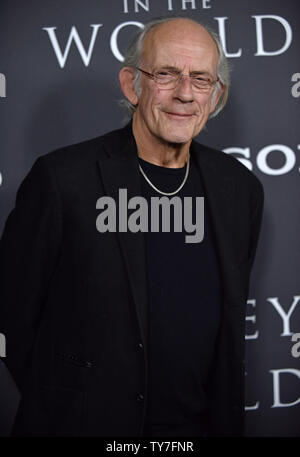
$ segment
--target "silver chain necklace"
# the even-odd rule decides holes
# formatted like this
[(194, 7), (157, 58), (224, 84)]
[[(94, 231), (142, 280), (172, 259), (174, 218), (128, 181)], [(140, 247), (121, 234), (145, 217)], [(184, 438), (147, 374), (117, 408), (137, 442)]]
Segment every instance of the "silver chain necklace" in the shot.
[(168, 196), (174, 195), (181, 190), (185, 183), (187, 179), (189, 172), (189, 165), (190, 159), (190, 155), (188, 152), (187, 164), (186, 168), (186, 172), (182, 183), (181, 184), (178, 188), (178, 189), (173, 192), (169, 192), (169, 193), (161, 191), (156, 187), (155, 187), (146, 175), (139, 163), (139, 168), (146, 181), (148, 182), (151, 187), (159, 193), (163, 195)]

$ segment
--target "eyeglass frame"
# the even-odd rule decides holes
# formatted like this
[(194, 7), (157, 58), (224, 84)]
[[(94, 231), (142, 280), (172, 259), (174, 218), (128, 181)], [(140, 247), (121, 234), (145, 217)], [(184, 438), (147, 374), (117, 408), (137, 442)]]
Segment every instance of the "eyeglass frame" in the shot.
[[(144, 75), (148, 76), (151, 80), (152, 78), (156, 84), (160, 84), (156, 81), (156, 75), (148, 72), (138, 67), (134, 67), (137, 68), (135, 69), (141, 71)], [(187, 76), (190, 78), (190, 82), (193, 77), (193, 76), (187, 74), (179, 73), (179, 76), (175, 85), (171, 90), (176, 88), (181, 81), (181, 80), (183, 76)], [(211, 81), (207, 80), (208, 83), (209, 81), (210, 88), (211, 90), (216, 83), (220, 81), (220, 80), (219, 76), (216, 80)], [(192, 82), (192, 85), (194, 88), (193, 84)], [(201, 89), (200, 90), (201, 92)]]

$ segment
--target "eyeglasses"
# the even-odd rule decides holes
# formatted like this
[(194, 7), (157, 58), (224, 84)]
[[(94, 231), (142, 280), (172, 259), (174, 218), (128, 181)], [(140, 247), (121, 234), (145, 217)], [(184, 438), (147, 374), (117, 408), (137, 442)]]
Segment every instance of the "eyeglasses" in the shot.
[(195, 91), (203, 93), (207, 93), (211, 91), (211, 90), (220, 79), (213, 80), (206, 78), (201, 74), (195, 75), (185, 75), (177, 71), (158, 70), (152, 74), (140, 68), (136, 68), (149, 78), (153, 79), (158, 86), (165, 89), (174, 89), (178, 85), (181, 80), (183, 76), (189, 76), (190, 80)]

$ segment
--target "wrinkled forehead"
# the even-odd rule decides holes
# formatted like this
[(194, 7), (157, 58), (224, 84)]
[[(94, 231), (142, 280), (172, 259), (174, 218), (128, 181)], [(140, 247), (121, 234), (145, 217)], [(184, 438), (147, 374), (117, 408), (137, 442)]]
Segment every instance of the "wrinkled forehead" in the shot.
[(152, 69), (165, 66), (174, 67), (181, 69), (186, 68), (190, 71), (208, 71), (215, 73), (217, 68), (219, 53), (216, 44), (210, 35), (203, 27), (188, 20), (176, 21), (175, 20), (160, 25), (149, 31), (144, 40), (142, 52), (142, 63)]

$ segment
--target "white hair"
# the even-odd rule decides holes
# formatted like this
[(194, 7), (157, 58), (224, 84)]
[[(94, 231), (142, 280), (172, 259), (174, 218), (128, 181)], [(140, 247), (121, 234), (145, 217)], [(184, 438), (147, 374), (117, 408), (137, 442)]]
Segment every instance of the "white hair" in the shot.
[[(180, 19), (186, 19), (195, 23), (203, 27), (210, 35), (217, 47), (219, 56), (217, 70), (217, 76), (219, 80), (216, 84), (212, 96), (211, 104), (214, 104), (215, 99), (219, 90), (223, 87), (223, 91), (214, 110), (210, 115), (209, 118), (216, 116), (224, 107), (227, 100), (230, 81), (229, 72), (229, 65), (218, 36), (211, 28), (193, 19), (180, 17), (166, 17), (155, 19), (145, 24), (144, 28), (139, 30), (134, 37), (125, 54), (122, 67), (130, 67), (134, 69), (133, 87), (138, 97), (139, 97), (141, 91), (140, 86), (140, 72), (136, 69), (140, 66), (142, 56), (144, 40), (149, 31), (158, 26), (167, 22)], [(132, 105), (124, 96), (120, 103), (126, 110), (129, 118), (131, 118), (137, 106)]]

